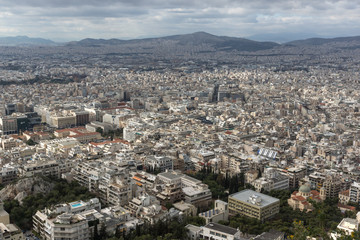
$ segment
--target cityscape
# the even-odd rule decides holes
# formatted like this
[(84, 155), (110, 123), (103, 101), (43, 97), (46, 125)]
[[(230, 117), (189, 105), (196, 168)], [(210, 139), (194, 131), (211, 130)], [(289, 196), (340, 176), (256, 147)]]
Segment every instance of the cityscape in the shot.
[[(23, 15), (16, 13), (11, 3), (4, 3), (4, 10), (0, 12), (0, 43), (0, 240), (201, 240), (335, 240), (360, 239), (360, 35), (355, 26), (352, 32), (348, 26), (339, 27), (323, 22), (322, 14), (330, 13), (333, 21), (357, 22), (358, 18), (351, 14), (359, 8), (330, 1), (321, 7), (307, 3), (300, 7), (291, 1), (284, 7), (260, 6), (265, 2), (256, 0), (253, 6), (245, 1), (243, 10), (229, 0), (222, 7), (216, 3), (168, 3), (163, 6), (159, 1), (150, 6), (141, 0), (137, 4), (144, 7), (144, 12), (123, 0), (116, 4), (106, 1), (114, 10), (109, 9), (97, 3), (79, 1), (78, 7), (90, 12), (75, 18), (77, 4), (50, 2), (39, 8), (37, 1), (22, 6)], [(227, 23), (229, 17), (238, 17), (253, 8), (258, 10), (256, 24), (249, 20), (244, 37), (234, 30), (234, 26), (205, 24), (201, 19), (221, 19)], [(276, 30), (288, 20), (285, 13), (289, 7), (299, 19), (290, 21), (290, 27), (299, 26), (299, 31), (287, 36)], [(69, 29), (60, 28), (56, 34), (51, 26), (62, 13)], [(315, 26), (309, 26), (307, 15), (319, 13)], [(117, 37), (114, 27), (124, 26), (123, 38)], [(143, 28), (136, 24), (140, 16), (149, 21)], [(265, 30), (269, 15), (275, 32)], [(16, 21), (32, 20), (35, 25), (21, 23), (15, 31)], [(328, 31), (334, 26), (333, 32), (315, 34), (316, 27)], [(115, 21), (126, 17), (129, 27)], [(333, 12), (335, 5), (344, 11), (343, 15)], [(302, 37), (308, 23), (310, 37)], [(125, 8), (122, 17), (112, 11)], [(185, 13), (195, 17), (186, 20), (181, 18)], [(186, 31), (176, 21), (183, 23), (190, 30)], [(86, 31), (82, 31), (86, 21), (90, 22)], [(146, 27), (157, 22), (153, 31)], [(11, 32), (29, 34), (13, 36)], [(42, 30), (38, 17), (44, 20)], [(33, 34), (34, 26), (40, 28)], [(272, 16), (271, 10), (279, 12)]]

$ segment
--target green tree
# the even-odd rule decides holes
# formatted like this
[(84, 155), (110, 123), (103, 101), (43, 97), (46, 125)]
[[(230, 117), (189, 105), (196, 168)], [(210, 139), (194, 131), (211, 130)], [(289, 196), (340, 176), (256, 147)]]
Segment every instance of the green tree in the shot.
[(307, 236), (311, 235), (310, 234), (309, 231), (305, 228), (303, 222), (299, 221), (297, 223), (295, 220), (293, 224), (294, 228), (294, 234), (292, 239), (301, 240), (306, 240)]
[(99, 134), (103, 135), (103, 129), (101, 127), (97, 127), (96, 130), (96, 132), (101, 133)]
[(32, 146), (36, 145), (36, 141), (35, 143), (31, 138), (25, 142), (27, 143), (25, 144)]

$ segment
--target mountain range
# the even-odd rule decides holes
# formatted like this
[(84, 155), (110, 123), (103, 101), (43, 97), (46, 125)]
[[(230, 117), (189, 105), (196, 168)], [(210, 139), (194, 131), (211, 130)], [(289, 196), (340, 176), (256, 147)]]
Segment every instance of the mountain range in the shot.
[(297, 40), (288, 42), (281, 44), (268, 41), (256, 41), (243, 38), (220, 36), (213, 35), (205, 32), (195, 32), (197, 33), (170, 36), (155, 38), (149, 38), (128, 40), (112, 39), (96, 39), (88, 38), (78, 41), (74, 41), (60, 44), (50, 40), (41, 38), (30, 38), (26, 36), (8, 37), (0, 37), (0, 46), (54, 46), (61, 45), (67, 47), (94, 47), (111, 46), (138, 45), (156, 45), (169, 43), (181, 46), (199, 46), (203, 45), (210, 46), (215, 50), (226, 51), (236, 50), (241, 51), (254, 51), (270, 49), (279, 46), (312, 46), (335, 43), (358, 42), (360, 47), (360, 36), (331, 38), (311, 38), (303, 40)]

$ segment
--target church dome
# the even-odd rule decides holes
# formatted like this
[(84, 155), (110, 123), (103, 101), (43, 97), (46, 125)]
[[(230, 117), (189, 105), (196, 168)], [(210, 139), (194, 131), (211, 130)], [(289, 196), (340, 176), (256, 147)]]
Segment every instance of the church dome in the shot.
[(299, 189), (299, 192), (306, 193), (310, 193), (311, 189), (310, 188), (307, 184), (302, 185)]

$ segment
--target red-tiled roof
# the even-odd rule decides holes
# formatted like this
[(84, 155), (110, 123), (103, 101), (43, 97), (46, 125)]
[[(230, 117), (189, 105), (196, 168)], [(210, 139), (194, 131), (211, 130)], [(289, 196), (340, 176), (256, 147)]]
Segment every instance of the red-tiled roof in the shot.
[(67, 132), (74, 131), (72, 132), (79, 130), (85, 130), (85, 127), (75, 127), (77, 128), (73, 128), (61, 129), (54, 131), (58, 133)]
[(349, 196), (349, 190), (346, 190), (339, 193), (340, 194), (345, 196)]
[(356, 209), (356, 207), (342, 204), (340, 203), (339, 202), (337, 206), (339, 207), (337, 208), (342, 208), (347, 209), (351, 211), (355, 211)]

